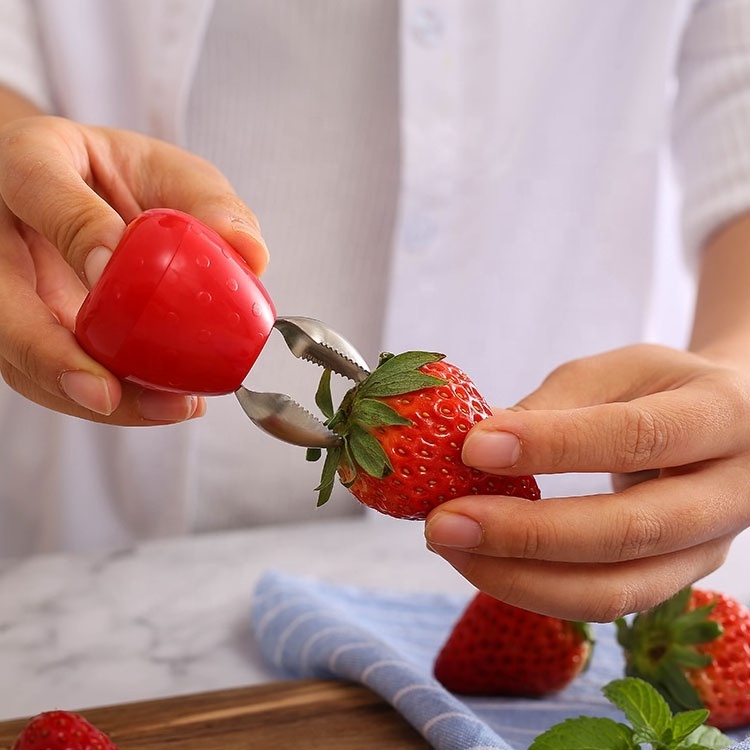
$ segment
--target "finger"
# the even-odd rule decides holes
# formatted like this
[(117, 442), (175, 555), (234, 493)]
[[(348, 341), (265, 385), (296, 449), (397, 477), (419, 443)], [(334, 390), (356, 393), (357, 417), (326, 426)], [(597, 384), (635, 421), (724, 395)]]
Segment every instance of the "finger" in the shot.
[(612, 485), (614, 492), (621, 492), (642, 482), (649, 481), (657, 478), (660, 473), (656, 470), (643, 471), (620, 474), (613, 474), (611, 478)]
[(60, 379), (64, 371), (84, 371), (90, 376), (87, 391), (89, 395), (88, 407), (107, 415), (118, 406), (121, 386), (115, 376), (89, 358), (78, 345), (71, 331), (61, 325), (60, 320), (38, 295), (35, 269), (25, 242), (14, 227), (8, 210), (0, 207), (0, 270), (0, 357), (3, 363), (3, 375), (12, 387), (20, 391), (38, 390), (54, 396), (61, 396)]
[(750, 522), (749, 482), (746, 460), (741, 458), (712, 463), (684, 475), (676, 473), (636, 485), (620, 493), (567, 498), (551, 498), (533, 503), (520, 498), (479, 496), (462, 497), (439, 505), (428, 517), (424, 533), (429, 545), (469, 550), (488, 556), (589, 564), (619, 562), (663, 555), (689, 548), (735, 533)]
[[(172, 394), (157, 394), (129, 387), (123, 391), (120, 381), (86, 354), (79, 346), (70, 328), (60, 324), (69, 313), (69, 296), (77, 293), (65, 282), (66, 276), (62, 275), (61, 289), (53, 289), (53, 280), (35, 274), (25, 242), (9, 225), (8, 214), (0, 211), (0, 233), (3, 238), (0, 267), (0, 357), (2, 376), (13, 389), (36, 403), (67, 414), (114, 424), (141, 424), (178, 421), (200, 415), (199, 399)], [(44, 243), (37, 243), (34, 253), (45, 253)], [(83, 286), (73, 278), (80, 298), (83, 293)], [(67, 301), (50, 302), (50, 298), (61, 298)], [(37, 257), (40, 267), (48, 266)], [(44, 294), (47, 299), (41, 300), (39, 293)]]
[(720, 383), (712, 376), (704, 376), (679, 388), (656, 393), (629, 401), (570, 409), (498, 412), (473, 427), (465, 441), (462, 455), (465, 463), (488, 472), (522, 474), (575, 472), (629, 473), (683, 465), (745, 450), (750, 444), (750, 435), (745, 426), (750, 418), (750, 402), (740, 388), (734, 389), (731, 383)]
[(141, 183), (139, 190), (141, 202), (147, 207), (169, 207), (178, 209), (196, 217), (211, 227), (242, 255), (256, 274), (261, 275), (268, 264), (269, 254), (257, 217), (235, 193), (230, 183), (222, 173), (207, 161), (167, 144), (159, 144), (159, 148), (154, 149), (148, 163), (149, 179)]
[[(42, 234), (59, 250), (81, 278), (92, 286), (123, 233), (125, 224), (146, 208), (171, 207), (190, 213), (209, 224), (242, 254), (257, 274), (264, 270), (269, 255), (255, 217), (239, 199), (221, 173), (203, 160), (171, 145), (126, 131), (83, 128), (60, 118), (32, 118), (1, 138), (0, 147), (0, 194), (15, 216)], [(100, 252), (87, 264), (89, 256), (95, 248)]]
[(124, 395), (119, 381), (82, 351), (70, 332), (86, 289), (49, 256), (55, 247), (88, 286), (97, 279), (122, 234), (125, 222), (147, 207), (166, 204), (197, 215), (224, 235), (259, 273), (268, 258), (264, 243), (258, 240), (257, 220), (243, 205), (217, 170), (173, 147), (133, 134), (82, 128), (60, 118), (32, 118), (0, 137), (0, 191), (5, 205), (0, 204), (0, 318), (3, 322), (0, 338), (3, 377), (15, 390), (36, 402), (64, 412), (121, 424), (136, 424), (152, 421), (175, 421), (200, 415), (205, 407), (203, 399), (125, 388)]
[[(691, 378), (697, 369), (705, 369), (705, 362), (696, 355), (653, 344), (637, 344), (566, 362), (551, 372), (539, 387), (520, 401), (514, 408), (520, 410), (570, 409), (620, 401), (625, 401), (654, 392), (660, 388), (671, 388), (677, 382)], [(666, 361), (668, 365), (670, 381), (666, 382), (663, 377)]]
[[(17, 392), (36, 403), (63, 413), (95, 421), (121, 425), (169, 424), (200, 416), (206, 411), (203, 399), (171, 393), (159, 393), (128, 385), (123, 386), (119, 380), (81, 350), (71, 331), (61, 325), (46, 306), (32, 292), (7, 294), (7, 283), (0, 283), (0, 317), (4, 322), (0, 330), (0, 369), (5, 382)], [(18, 309), (24, 310), (22, 320), (18, 316)], [(0, 263), (0, 280), (5, 278)]]
[(725, 560), (731, 541), (731, 536), (668, 555), (607, 565), (595, 564), (585, 565), (534, 560), (500, 559), (465, 552), (437, 550), (457, 571), (478, 588), (501, 600), (522, 608), (565, 619), (589, 622), (610, 622), (621, 616), (645, 610), (665, 600), (678, 591), (716, 570)]
[(171, 424), (204, 416), (206, 409), (205, 399), (201, 397), (154, 391), (126, 383), (122, 387), (121, 397), (117, 398), (117, 407), (110, 411), (100, 407), (102, 397), (99, 391), (101, 384), (94, 381), (92, 375), (86, 371), (74, 370), (63, 372), (59, 380), (57, 393), (52, 393), (42, 388), (35, 382), (4, 362), (2, 369), (3, 378), (19, 394), (39, 405), (57, 412), (91, 421), (121, 426), (143, 426)]
[[(76, 317), (87, 293), (85, 285), (52, 244), (25, 225), (21, 225), (20, 230), (22, 241), (17, 253), (8, 255), (3, 262), (13, 266), (31, 259), (32, 265), (28, 274), (29, 284), (34, 286), (36, 294), (49, 309), (61, 324), (70, 330), (74, 330)], [(3, 235), (8, 243), (11, 230)]]
[[(95, 180), (86, 141), (80, 128), (61, 118), (29, 118), (0, 137), (0, 195), (14, 216), (46, 237), (63, 255), (81, 278), (85, 278), (84, 267), (86, 257), (95, 248), (102, 248), (111, 252), (121, 237), (125, 224), (120, 214), (90, 187)], [(131, 199), (128, 204), (130, 213), (137, 211), (137, 204)]]

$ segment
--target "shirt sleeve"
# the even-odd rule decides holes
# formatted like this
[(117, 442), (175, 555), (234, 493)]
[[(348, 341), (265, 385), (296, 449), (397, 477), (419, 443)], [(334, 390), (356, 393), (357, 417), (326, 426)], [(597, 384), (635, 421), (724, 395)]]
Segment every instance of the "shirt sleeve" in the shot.
[(750, 0), (703, 0), (697, 2), (685, 30), (678, 65), (678, 83), (673, 124), (675, 160), (682, 191), (684, 240), (689, 256), (694, 259), (712, 232), (737, 215), (750, 210)]
[(45, 70), (44, 59), (40, 44), (34, 12), (34, 3), (29, 0), (0, 0), (0, 85), (16, 90), (47, 112), (51, 110), (51, 98)]

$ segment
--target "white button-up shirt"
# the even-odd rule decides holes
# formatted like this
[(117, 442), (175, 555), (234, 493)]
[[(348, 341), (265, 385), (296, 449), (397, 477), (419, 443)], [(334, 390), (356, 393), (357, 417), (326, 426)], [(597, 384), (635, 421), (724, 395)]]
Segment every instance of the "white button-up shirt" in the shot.
[[(416, 348), (441, 351), (471, 374), (492, 404), (508, 405), (532, 390), (553, 367), (572, 358), (643, 340), (683, 344), (692, 289), (688, 271), (706, 237), (723, 222), (750, 207), (750, 0), (522, 0), (402, 0), (399, 7), (400, 135), (400, 187), (385, 310), (371, 311), (383, 320), (382, 348), (397, 351)], [(30, 406), (6, 390), (0, 393), (0, 420), (15, 442), (0, 449), (0, 552), (124, 543), (141, 536), (190, 530), (193, 526), (192, 494), (204, 469), (194, 443), (195, 424), (133, 432), (86, 424)], [(207, 0), (0, 0), (0, 79), (51, 110), (84, 122), (130, 128), (183, 144), (188, 140), (187, 110), (213, 3)], [(227, 473), (225, 481), (248, 493), (247, 482)], [(576, 477), (567, 483), (573, 492), (589, 485)], [(548, 494), (566, 486), (550, 482)]]

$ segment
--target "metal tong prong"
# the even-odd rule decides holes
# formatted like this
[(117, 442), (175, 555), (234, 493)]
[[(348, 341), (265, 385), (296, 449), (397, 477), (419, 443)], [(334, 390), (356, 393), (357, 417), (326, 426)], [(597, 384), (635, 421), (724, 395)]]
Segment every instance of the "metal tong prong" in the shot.
[(362, 382), (370, 373), (367, 363), (357, 349), (339, 334), (317, 319), (299, 316), (278, 317), (273, 325), (282, 335), (289, 349), (294, 355), (337, 373), (356, 382)]
[[(285, 442), (305, 447), (331, 447), (341, 442), (341, 437), (332, 431), (320, 420), (286, 394), (258, 392), (240, 386), (234, 394), (247, 415), (260, 429)], [(279, 330), (291, 352), (297, 357), (314, 363), (357, 382), (364, 380), (370, 374), (367, 364), (356, 348), (340, 335), (318, 320), (306, 317), (281, 317), (276, 320), (274, 326)]]
[(331, 447), (341, 442), (341, 437), (332, 431), (321, 421), (290, 397), (284, 394), (252, 391), (241, 385), (235, 394), (246, 415), (260, 428), (274, 437), (285, 442), (304, 447)]

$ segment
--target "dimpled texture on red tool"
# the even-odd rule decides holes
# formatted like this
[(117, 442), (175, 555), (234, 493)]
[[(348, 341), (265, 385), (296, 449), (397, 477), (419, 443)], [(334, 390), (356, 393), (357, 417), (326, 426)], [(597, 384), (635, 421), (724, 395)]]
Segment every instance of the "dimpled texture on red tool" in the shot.
[(270, 296), (244, 259), (217, 233), (193, 217), (172, 209), (152, 209), (138, 216), (128, 226), (102, 276), (81, 307), (76, 324), (76, 337), (84, 350), (119, 377), (157, 390), (206, 395), (226, 394), (238, 389), (266, 343), (277, 314)]

